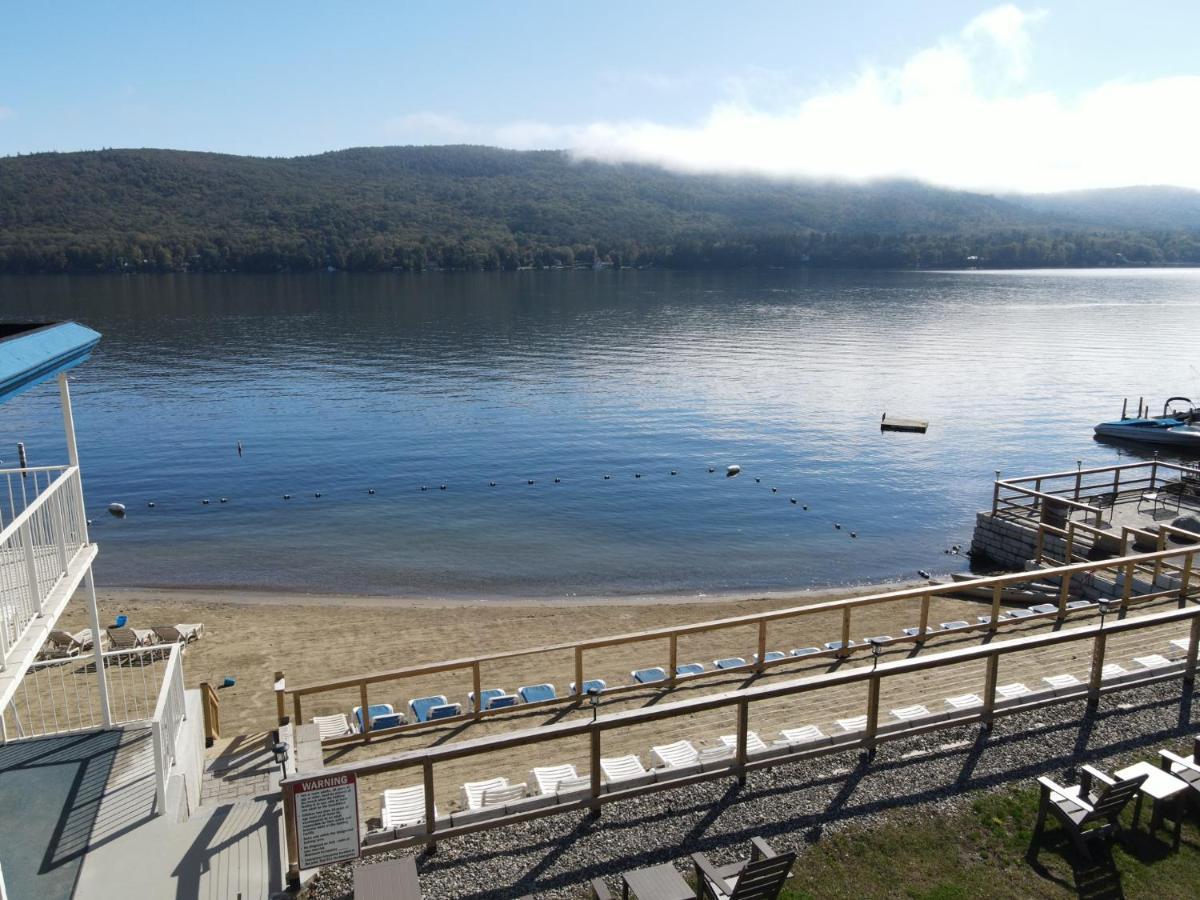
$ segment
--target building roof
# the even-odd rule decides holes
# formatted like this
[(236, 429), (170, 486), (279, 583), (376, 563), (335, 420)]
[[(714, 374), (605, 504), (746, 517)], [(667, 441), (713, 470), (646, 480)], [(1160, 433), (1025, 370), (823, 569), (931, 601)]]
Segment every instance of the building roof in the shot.
[(72, 321), (57, 323), (0, 323), (0, 404), (15, 396), (87, 360), (101, 336), (98, 332)]

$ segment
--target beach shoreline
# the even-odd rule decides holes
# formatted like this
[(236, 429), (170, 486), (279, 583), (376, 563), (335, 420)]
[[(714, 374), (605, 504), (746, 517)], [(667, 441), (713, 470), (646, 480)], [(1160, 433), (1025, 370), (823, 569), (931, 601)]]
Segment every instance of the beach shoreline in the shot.
[(258, 587), (247, 589), (219, 586), (117, 586), (97, 585), (97, 594), (113, 601), (145, 602), (212, 603), (259, 606), (275, 605), (341, 607), (348, 606), (400, 609), (408, 608), (437, 609), (481, 606), (563, 608), (598, 606), (671, 606), (705, 604), (810, 602), (835, 596), (852, 596), (867, 593), (881, 593), (919, 586), (926, 582), (918, 579), (892, 579), (817, 586), (792, 590), (729, 589), (709, 592), (654, 592), (579, 596), (498, 594), (478, 595), (389, 595), (307, 592), (286, 588), (273, 589)]

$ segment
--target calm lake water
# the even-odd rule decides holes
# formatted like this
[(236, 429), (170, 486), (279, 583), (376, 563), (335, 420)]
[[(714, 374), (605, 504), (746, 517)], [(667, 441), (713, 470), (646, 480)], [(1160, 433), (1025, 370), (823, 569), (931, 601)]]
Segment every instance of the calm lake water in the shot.
[[(943, 552), (970, 539), (974, 511), (988, 504), (993, 470), (1027, 474), (1116, 461), (1131, 452), (1093, 441), (1091, 425), (1119, 413), (1122, 396), (1200, 395), (1200, 360), (1189, 350), (1200, 321), (1200, 272), (816, 273), (566, 272), (405, 276), (305, 275), (0, 279), (0, 318), (79, 319), (105, 336), (91, 362), (76, 370), (73, 393), (100, 580), (111, 585), (218, 585), (406, 595), (566, 596), (800, 588), (966, 568), (965, 560)], [(65, 462), (56, 390), (47, 385), (0, 408), (0, 456), (13, 465), (15, 441), (26, 440), (32, 464)], [(879, 433), (883, 411), (932, 421), (925, 436)], [(119, 499), (131, 512), (118, 522), (104, 508)]]

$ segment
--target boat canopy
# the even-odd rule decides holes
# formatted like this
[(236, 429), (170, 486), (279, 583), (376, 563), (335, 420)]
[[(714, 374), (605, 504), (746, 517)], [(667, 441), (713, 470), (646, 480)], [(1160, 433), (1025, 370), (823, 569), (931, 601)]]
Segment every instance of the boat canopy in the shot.
[(74, 367), (87, 360), (101, 336), (98, 332), (72, 321), (56, 323), (0, 323), (0, 403), (6, 402), (17, 395)]

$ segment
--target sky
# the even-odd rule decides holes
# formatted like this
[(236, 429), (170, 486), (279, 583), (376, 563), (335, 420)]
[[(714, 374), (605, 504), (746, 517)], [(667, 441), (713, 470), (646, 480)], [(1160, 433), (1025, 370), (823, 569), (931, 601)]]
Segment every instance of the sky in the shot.
[(254, 2), (59, 2), (9, 5), (0, 19), (0, 155), (120, 147), (159, 147), (271, 156), (294, 156), (367, 145), (478, 143), (521, 149), (567, 149), (581, 158), (655, 163), (674, 169), (859, 180), (901, 176), (972, 190), (1036, 192), (1138, 184), (1172, 184), (1200, 189), (1200, 50), (1200, 2), (1047, 2), (1036, 5), (960, 2), (862, 2), (617, 0), (589, 5), (548, 2)]

